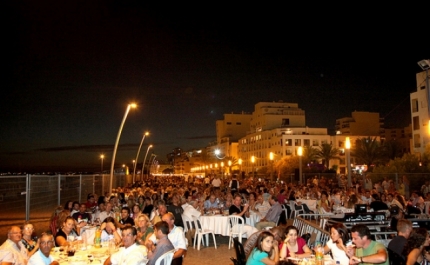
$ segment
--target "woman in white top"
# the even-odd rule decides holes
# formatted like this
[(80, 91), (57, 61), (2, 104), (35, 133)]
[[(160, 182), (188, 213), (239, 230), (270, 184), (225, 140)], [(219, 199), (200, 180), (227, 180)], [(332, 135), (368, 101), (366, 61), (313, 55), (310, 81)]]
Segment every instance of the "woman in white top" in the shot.
[(331, 251), (334, 262), (339, 261), (341, 265), (349, 265), (349, 258), (346, 253), (347, 253), (345, 244), (350, 241), (348, 231), (346, 227), (341, 223), (335, 223), (330, 229), (330, 239), (326, 243), (324, 247), (324, 253), (327, 253)]

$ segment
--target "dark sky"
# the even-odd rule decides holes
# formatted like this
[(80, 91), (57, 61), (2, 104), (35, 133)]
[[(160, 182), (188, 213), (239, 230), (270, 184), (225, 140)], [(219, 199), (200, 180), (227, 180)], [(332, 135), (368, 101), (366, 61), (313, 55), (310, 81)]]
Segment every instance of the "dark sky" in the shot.
[(100, 153), (106, 154), (104, 168), (108, 169), (117, 133), (128, 103), (137, 102), (138, 109), (130, 111), (123, 130), (116, 160), (117, 164), (130, 163), (134, 159), (144, 131), (149, 130), (151, 135), (145, 139), (140, 156), (141, 163), (148, 144), (154, 144), (153, 152), (162, 159), (175, 147), (187, 149), (203, 147), (215, 139), (215, 120), (223, 118), (222, 113), (252, 112), (256, 103), (262, 101), (276, 101), (293, 102), (306, 111), (307, 126), (324, 127), (333, 130), (336, 119), (350, 115), (353, 110), (379, 112), (389, 126), (403, 127), (410, 123), (409, 104), (409, 93), (416, 90), (415, 74), (420, 71), (417, 61), (429, 58), (429, 48), (423, 44), (428, 33), (423, 26), (402, 13), (383, 10), (334, 10), (328, 7), (294, 7), (270, 5), (250, 6), (234, 6), (217, 3), (198, 3), (188, 6), (180, 4), (157, 7), (138, 1), (70, 1), (65, 3), (56, 1), (13, 1), (5, 6), (5, 23), (3, 27), (4, 86), (0, 93), (0, 172), (15, 171), (37, 172), (46, 171), (97, 171), (100, 167)]

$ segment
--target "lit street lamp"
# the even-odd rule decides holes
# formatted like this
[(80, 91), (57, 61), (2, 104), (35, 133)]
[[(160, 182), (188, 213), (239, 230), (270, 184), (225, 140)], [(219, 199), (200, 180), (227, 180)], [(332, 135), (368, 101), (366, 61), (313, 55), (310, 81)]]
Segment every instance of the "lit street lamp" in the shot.
[(101, 162), (101, 173), (103, 176), (103, 160), (105, 156), (102, 154), (101, 156), (100, 154)]
[(145, 136), (149, 135), (149, 132), (145, 132), (143, 135), (143, 137), (140, 144), (137, 152), (136, 159), (135, 158), (136, 163), (134, 164), (133, 177), (133, 184), (135, 181), (135, 177), (136, 169), (138, 158), (143, 142), (145, 138)]
[(302, 173), (302, 160), (303, 150), (301, 146), (299, 146), (297, 152), (297, 153), (299, 157), (299, 178), (300, 184), (303, 184)]
[(348, 183), (348, 187), (349, 189), (352, 185), (351, 174), (351, 169), (350, 154), (350, 150), (351, 146), (350, 139), (349, 137), (346, 137), (345, 141), (345, 145), (347, 160), (347, 165)]
[(252, 171), (254, 180), (255, 182), (255, 173), (254, 166), (255, 160), (255, 156), (252, 156), (251, 159), (252, 167)]
[(129, 112), (131, 108), (136, 108), (136, 104), (132, 103), (133, 104), (128, 104), (127, 108), (125, 113), (121, 124), (119, 129), (115, 144), (113, 152), (111, 165), (110, 174), (110, 179), (109, 192), (112, 192), (112, 186), (114, 171), (114, 167), (117, 149), (121, 134), (125, 121)]
[[(148, 164), (148, 171), (149, 169), (148, 174), (149, 177), (151, 171), (151, 167), (153, 167), (155, 160), (155, 159), (157, 155), (154, 154), (150, 155), (154, 157), (153, 158), (152, 162)], [(151, 157), (150, 156), (149, 161), (151, 161)]]
[(269, 157), (271, 164), (271, 175), (270, 177), (272, 182), (273, 180), (273, 164), (274, 156), (273, 152), (270, 152)]
[(146, 162), (146, 158), (148, 154), (149, 150), (152, 146), (153, 145), (149, 145), (146, 152), (143, 162), (141, 176), (141, 180), (143, 180), (143, 176), (144, 168)]
[(218, 149), (217, 148), (214, 152), (215, 156), (219, 159), (221, 160), (225, 158), (227, 156), (225, 155), (222, 157), (220, 157), (221, 151)]

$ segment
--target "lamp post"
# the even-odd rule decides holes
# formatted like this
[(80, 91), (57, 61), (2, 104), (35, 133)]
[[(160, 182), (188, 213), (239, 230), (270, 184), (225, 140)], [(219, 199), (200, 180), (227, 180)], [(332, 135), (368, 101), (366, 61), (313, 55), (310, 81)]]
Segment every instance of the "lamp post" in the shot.
[(303, 184), (302, 173), (302, 160), (303, 150), (301, 146), (299, 146), (297, 152), (297, 153), (299, 157), (299, 178), (300, 184)]
[(149, 178), (150, 170), (151, 159), (154, 155), (154, 160), (156, 155), (155, 154), (151, 154), (151, 155), (148, 159), (148, 167), (147, 165), (148, 171), (148, 176)]
[(220, 165), (220, 170), (223, 176), (224, 179), (224, 162), (221, 162)]
[(143, 180), (143, 176), (144, 168), (146, 162), (146, 158), (150, 148), (153, 146), (151, 145), (149, 145), (146, 152), (143, 162), (141, 176), (141, 180)]
[(104, 155), (103, 153), (101, 156), (100, 154), (101, 162), (101, 173), (103, 176), (103, 161), (105, 156)]
[[(151, 167), (153, 167), (154, 162), (157, 155), (153, 154), (151, 156), (153, 156), (153, 159), (151, 163), (149, 163), (148, 166), (149, 171), (148, 174), (149, 175), (151, 171)], [(150, 156), (149, 160), (150, 162), (151, 158)], [(151, 165), (150, 167), (149, 164)]]
[[(139, 146), (136, 157), (135, 161), (138, 161), (138, 158), (142, 145), (145, 138), (145, 136), (149, 135), (149, 132), (145, 132), (143, 135), (143, 137)], [(135, 181), (135, 177), (137, 162), (134, 164), (133, 177), (133, 184)]]
[(254, 166), (255, 160), (255, 156), (251, 156), (252, 170), (254, 181), (255, 179), (255, 173)]
[(239, 158), (238, 163), (240, 167), (240, 173), (242, 176), (242, 159)]
[(231, 173), (231, 169), (232, 161), (230, 160), (228, 160), (229, 172), (230, 177), (232, 174)]
[(111, 165), (110, 172), (110, 179), (109, 192), (112, 192), (112, 188), (114, 171), (114, 167), (117, 149), (119, 142), (121, 133), (126, 119), (129, 112), (131, 108), (136, 108), (136, 104), (132, 103), (133, 104), (128, 104), (127, 108), (124, 115), (122, 122), (119, 129), (115, 144), (113, 152)]
[(350, 153), (350, 147), (351, 149), (350, 138), (348, 137), (346, 137), (345, 141), (345, 145), (347, 160), (347, 165), (348, 183), (348, 187), (349, 189), (352, 185), (351, 174), (351, 170)]
[(271, 165), (271, 172), (270, 176), (272, 182), (273, 180), (273, 164), (274, 156), (273, 152), (270, 152), (269, 157)]

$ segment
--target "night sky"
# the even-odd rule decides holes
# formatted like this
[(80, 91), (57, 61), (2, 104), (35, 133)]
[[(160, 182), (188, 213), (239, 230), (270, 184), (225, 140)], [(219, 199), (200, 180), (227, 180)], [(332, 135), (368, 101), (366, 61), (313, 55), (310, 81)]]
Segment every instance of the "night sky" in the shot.
[[(117, 165), (125, 163), (131, 166), (144, 132), (149, 130), (151, 135), (146, 138), (140, 154), (139, 163), (143, 158), (149, 143), (154, 145), (153, 151), (161, 160), (177, 146), (185, 150), (204, 147), (215, 138), (215, 123), (225, 113), (252, 112), (255, 104), (261, 101), (279, 101), (298, 103), (305, 112), (308, 127), (323, 127), (333, 131), (336, 119), (350, 115), (353, 110), (379, 112), (388, 126), (403, 127), (410, 123), (409, 94), (416, 90), (415, 74), (420, 71), (417, 61), (430, 58), (429, 45), (423, 45), (429, 30), (403, 14), (374, 9), (363, 12), (349, 9), (339, 12), (328, 7), (284, 7), (269, 4), (257, 6), (234, 6), (217, 3), (198, 3), (188, 6), (180, 4), (157, 7), (138, 1), (71, 1), (64, 3), (53, 1), (14, 1), (5, 4), (5, 23), (3, 27), (3, 88), (0, 93), (0, 172), (100, 171), (100, 154), (105, 153), (104, 170), (109, 168), (114, 143), (128, 103), (137, 102), (138, 108), (130, 111), (123, 130), (116, 160)], [(322, 8), (333, 11), (322, 12)]]

